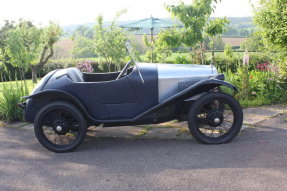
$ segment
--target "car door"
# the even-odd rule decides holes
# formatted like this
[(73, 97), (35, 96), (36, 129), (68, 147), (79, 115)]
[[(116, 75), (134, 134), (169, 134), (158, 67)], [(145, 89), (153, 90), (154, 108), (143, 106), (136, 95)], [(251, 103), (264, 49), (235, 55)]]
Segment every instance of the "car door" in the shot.
[(108, 89), (99, 93), (98, 96), (99, 102), (105, 104), (109, 115), (109, 119), (131, 119), (139, 115), (145, 111), (158, 104), (158, 89), (157, 68), (155, 64), (140, 64), (140, 69), (145, 83), (143, 83), (136, 68), (128, 75), (118, 80), (114, 81), (107, 85)]

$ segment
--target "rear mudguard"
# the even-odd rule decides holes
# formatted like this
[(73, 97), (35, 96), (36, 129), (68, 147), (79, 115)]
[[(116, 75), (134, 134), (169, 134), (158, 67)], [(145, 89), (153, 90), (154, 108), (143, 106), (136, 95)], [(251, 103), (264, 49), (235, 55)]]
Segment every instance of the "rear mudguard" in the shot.
[(152, 113), (156, 112), (164, 108), (175, 104), (202, 93), (207, 92), (217, 87), (221, 86), (225, 86), (237, 92), (237, 88), (231, 84), (220, 80), (213, 79), (209, 80), (205, 80), (191, 86), (183, 91), (178, 93), (161, 103), (151, 108), (137, 116), (131, 119), (121, 119), (101, 120), (93, 118), (90, 114), (86, 108), (76, 97), (71, 94), (64, 91), (54, 89), (42, 91), (38, 93), (29, 96), (23, 97), (27, 99), (25, 117), (26, 121), (30, 122), (34, 122), (34, 119), (39, 110), (46, 104), (50, 103), (52, 101), (60, 100), (67, 101), (73, 104), (83, 113), (87, 120), (95, 124), (104, 123), (131, 123), (142, 120), (148, 115)]
[(23, 98), (27, 100), (25, 104), (25, 116), (24, 116), (26, 121), (29, 122), (33, 123), (36, 115), (37, 115), (38, 111), (47, 104), (53, 101), (64, 101), (69, 102), (76, 106), (84, 115), (88, 121), (92, 121), (95, 123), (97, 123), (90, 115), (86, 108), (83, 105), (76, 97), (71, 94), (64, 91), (53, 89), (49, 89), (51, 90), (45, 90), (32, 95), (23, 97)]

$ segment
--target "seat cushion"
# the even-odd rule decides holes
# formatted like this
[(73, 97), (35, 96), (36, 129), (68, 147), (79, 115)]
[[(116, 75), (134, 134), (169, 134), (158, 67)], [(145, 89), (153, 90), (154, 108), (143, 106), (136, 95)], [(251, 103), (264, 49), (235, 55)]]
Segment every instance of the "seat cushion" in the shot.
[(84, 82), (83, 75), (81, 71), (76, 68), (68, 68), (67, 70), (67, 74), (71, 79), (73, 82)]

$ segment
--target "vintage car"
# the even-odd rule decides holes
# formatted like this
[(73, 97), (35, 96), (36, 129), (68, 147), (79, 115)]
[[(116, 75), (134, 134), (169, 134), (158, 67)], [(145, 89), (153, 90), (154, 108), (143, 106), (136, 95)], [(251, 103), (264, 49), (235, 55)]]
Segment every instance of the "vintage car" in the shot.
[(225, 86), (237, 92), (236, 87), (224, 81), (224, 75), (218, 74), (216, 69), (213, 65), (169, 64), (140, 63), (129, 61), (120, 72), (98, 73), (84, 73), (75, 68), (60, 69), (51, 72), (41, 79), (30, 95), (25, 97), (27, 100), (21, 104), (25, 111), (25, 120), (34, 124), (34, 131), (39, 142), (48, 149), (55, 152), (67, 152), (77, 147), (84, 139), (88, 127), (101, 125), (105, 127), (129, 125), (155, 124), (172, 120), (187, 121), (189, 129), (194, 138), (204, 144), (218, 144), (230, 142), (241, 129), (243, 118), (242, 110), (238, 102), (230, 95), (222, 92), (220, 87)]

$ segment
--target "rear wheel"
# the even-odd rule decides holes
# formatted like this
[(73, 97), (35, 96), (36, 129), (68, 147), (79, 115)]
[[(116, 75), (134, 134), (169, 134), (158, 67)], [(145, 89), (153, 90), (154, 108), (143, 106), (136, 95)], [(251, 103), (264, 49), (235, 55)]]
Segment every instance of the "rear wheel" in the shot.
[(227, 94), (219, 92), (207, 94), (195, 101), (195, 102), (191, 107), (189, 112), (188, 121), (188, 125), (191, 133), (195, 139), (202, 143), (209, 144), (217, 144), (226, 143), (232, 140), (239, 132), (241, 128), (243, 121), (243, 115), (242, 110), (238, 102), (231, 96)]
[(35, 119), (34, 128), (35, 134), (39, 142), (46, 148), (54, 152), (67, 152), (72, 150), (79, 146), (83, 140), (85, 136), (87, 131), (87, 127), (86, 122), (81, 112), (73, 105), (67, 102), (57, 101), (49, 104), (40, 110), (37, 115)]

